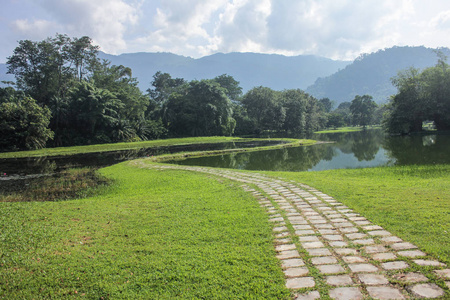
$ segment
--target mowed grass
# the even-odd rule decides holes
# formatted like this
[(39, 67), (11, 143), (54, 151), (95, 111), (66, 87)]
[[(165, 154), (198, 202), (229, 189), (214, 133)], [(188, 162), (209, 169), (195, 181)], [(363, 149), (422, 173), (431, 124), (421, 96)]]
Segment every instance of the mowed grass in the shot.
[(250, 194), (243, 191), (236, 183), (189, 171), (139, 169), (124, 163), (100, 170), (101, 175), (115, 182), (108, 187), (102, 187), (95, 197), (57, 202), (8, 202), (0, 204), (0, 298), (15, 299), (81, 298), (96, 299), (285, 299), (290, 297), (290, 293), (285, 287), (284, 276), (275, 255), (271, 226), (264, 211)]
[(278, 173), (268, 172), (271, 176), (278, 176), (307, 184), (331, 196), (367, 218), (371, 221), (403, 239), (414, 244), (441, 261), (450, 264), (450, 165), (437, 165), (435, 166), (403, 166), (360, 169), (347, 169), (313, 172), (304, 172), (294, 173), (282, 172)]

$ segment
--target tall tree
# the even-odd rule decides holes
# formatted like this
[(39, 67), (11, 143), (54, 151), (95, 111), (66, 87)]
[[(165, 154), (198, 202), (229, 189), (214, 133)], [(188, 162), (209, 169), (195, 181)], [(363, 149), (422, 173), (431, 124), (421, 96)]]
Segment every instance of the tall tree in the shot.
[(377, 104), (374, 102), (372, 97), (368, 95), (361, 96), (357, 95), (351, 102), (350, 110), (352, 114), (353, 121), (355, 125), (359, 125), (365, 127), (370, 124), (371, 124), (376, 107), (377, 109)]

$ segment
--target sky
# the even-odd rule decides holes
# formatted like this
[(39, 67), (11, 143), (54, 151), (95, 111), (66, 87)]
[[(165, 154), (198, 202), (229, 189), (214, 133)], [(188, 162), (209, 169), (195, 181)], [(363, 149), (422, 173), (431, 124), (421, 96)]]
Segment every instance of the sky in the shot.
[(216, 53), (247, 52), (293, 55), (311, 54), (334, 59), (351, 60), (363, 53), (369, 53), (394, 46), (405, 46), (450, 47), (450, 0), (444, 0), (165, 0), (0, 0), (0, 63), (4, 63), (21, 40), (39, 41), (59, 33), (73, 37), (90, 36), (103, 52), (114, 54), (141, 52), (168, 52), (197, 58)]

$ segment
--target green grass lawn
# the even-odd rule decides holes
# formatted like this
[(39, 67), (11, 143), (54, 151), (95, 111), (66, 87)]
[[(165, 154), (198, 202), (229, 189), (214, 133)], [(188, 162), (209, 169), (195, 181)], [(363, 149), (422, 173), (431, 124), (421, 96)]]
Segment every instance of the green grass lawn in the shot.
[(439, 165), (435, 166), (410, 166), (358, 169), (347, 169), (313, 172), (284, 172), (276, 173), (267, 171), (267, 174), (301, 182), (314, 187), (328, 194), (364, 216), (374, 223), (380, 225), (392, 233), (416, 245), (441, 261), (450, 264), (450, 165)]
[(114, 181), (110, 187), (103, 187), (97, 196), (83, 199), (55, 202), (18, 202), (0, 203), (0, 298), (15, 299), (63, 298), (114, 299), (279, 299), (289, 298), (290, 292), (284, 287), (284, 277), (275, 255), (271, 227), (264, 211), (250, 194), (244, 192), (236, 183), (202, 174), (184, 171), (170, 170), (161, 171), (135, 168), (124, 163), (100, 170), (101, 174)]
[[(328, 129), (315, 132), (316, 133), (338, 133), (351, 132), (360, 131), (364, 130), (364, 128), (359, 126), (355, 126), (357, 127), (340, 127), (333, 129)], [(379, 126), (369, 126), (365, 128), (368, 129), (366, 130), (375, 129), (380, 129), (383, 127)]]

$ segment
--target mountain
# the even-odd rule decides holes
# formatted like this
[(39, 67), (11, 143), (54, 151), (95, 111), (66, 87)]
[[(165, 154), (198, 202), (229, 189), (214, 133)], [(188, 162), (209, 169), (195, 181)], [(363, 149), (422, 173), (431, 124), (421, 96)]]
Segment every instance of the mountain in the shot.
[[(355, 95), (362, 95), (367, 94), (373, 96), (374, 100), (379, 103), (386, 102), (390, 96), (398, 92), (391, 82), (391, 78), (397, 75), (399, 71), (407, 69), (411, 67), (422, 69), (436, 65), (438, 58), (434, 49), (421, 47), (395, 47), (382, 50), (369, 54), (362, 55), (343, 69), (330, 76), (322, 78), (318, 78), (314, 84), (308, 87), (306, 91), (317, 98), (322, 98), (326, 97), (334, 101), (336, 105), (342, 102), (350, 101), (354, 99)], [(445, 48), (438, 49), (448, 56), (450, 55), (450, 49)]]
[(133, 72), (133, 76), (138, 78), (140, 88), (144, 91), (149, 88), (152, 77), (157, 71), (168, 73), (173, 77), (179, 77), (187, 80), (202, 79), (210, 79), (222, 74), (232, 75), (240, 84), (244, 92), (256, 86), (266, 86), (276, 90), (296, 88), (304, 89), (313, 83), (317, 78), (330, 75), (349, 64), (349, 61), (336, 61), (329, 59), (310, 55), (289, 57), (281, 55), (249, 53), (230, 53), (226, 54), (220, 53), (195, 59), (168, 53), (138, 53), (122, 54), (118, 56), (100, 53), (99, 58), (110, 60), (112, 64), (130, 67)]

